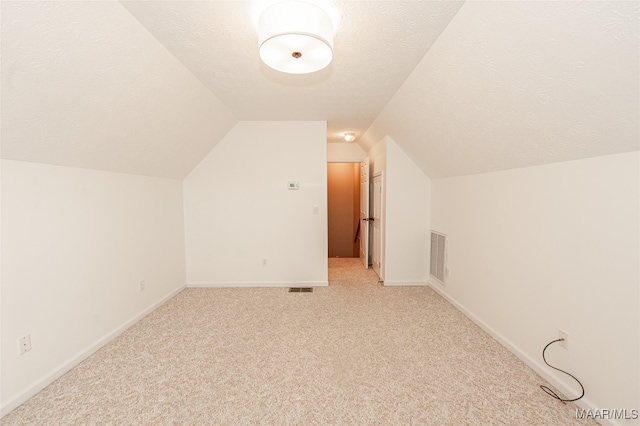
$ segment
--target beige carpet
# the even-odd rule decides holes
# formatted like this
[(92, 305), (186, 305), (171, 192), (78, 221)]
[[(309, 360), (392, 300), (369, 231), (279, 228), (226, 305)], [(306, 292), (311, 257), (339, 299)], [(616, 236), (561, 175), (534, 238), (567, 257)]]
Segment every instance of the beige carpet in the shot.
[(349, 425), (370, 424), (393, 425), (424, 424), (588, 425), (594, 423), (575, 419), (575, 406), (556, 402), (539, 389), (542, 379), (429, 288), (386, 288), (380, 285), (374, 272), (362, 269), (357, 259), (330, 259), (330, 286), (307, 293), (288, 293), (286, 289), (187, 289), (181, 293), (3, 419), (1, 424), (118, 424), (180, 424)]

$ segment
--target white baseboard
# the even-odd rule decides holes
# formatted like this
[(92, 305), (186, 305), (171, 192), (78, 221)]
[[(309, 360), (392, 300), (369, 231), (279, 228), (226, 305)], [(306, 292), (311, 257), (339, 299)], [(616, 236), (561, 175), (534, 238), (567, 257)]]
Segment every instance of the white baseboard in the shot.
[(325, 287), (329, 285), (328, 281), (279, 281), (281, 282), (273, 281), (253, 281), (249, 282), (215, 282), (211, 283), (195, 282), (186, 284), (188, 288), (254, 288), (269, 287), (273, 288), (292, 287)]
[(430, 282), (426, 281), (391, 281), (385, 280), (384, 283), (385, 286), (428, 286)]
[[(429, 286), (482, 329), (491, 336), (528, 366), (562, 393), (566, 395), (572, 394), (573, 391), (564, 383), (560, 381), (549, 373), (549, 369), (523, 351), (504, 336), (498, 332), (443, 291), (440, 284), (429, 281)], [(587, 398), (583, 398), (573, 403), (581, 408), (594, 411), (599, 410), (597, 406)], [(598, 422), (603, 425), (614, 426), (622, 426), (619, 422), (607, 419), (598, 419)]]
[(47, 374), (46, 374), (26, 389), (2, 404), (0, 411), (0, 419), (22, 404), (76, 366), (105, 345), (121, 334), (136, 323), (172, 298), (180, 292), (185, 289), (186, 285), (182, 285), (140, 313), (136, 315), (101, 338)]

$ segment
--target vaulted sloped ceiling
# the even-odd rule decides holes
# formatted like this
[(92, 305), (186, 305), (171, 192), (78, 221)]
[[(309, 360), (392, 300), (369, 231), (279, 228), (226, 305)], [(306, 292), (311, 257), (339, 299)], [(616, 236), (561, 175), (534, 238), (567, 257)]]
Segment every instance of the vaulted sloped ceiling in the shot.
[(8, 2), (2, 1), (2, 158), (171, 178), (183, 178), (238, 121), (233, 113), (196, 78), (116, 1), (80, 1)]
[(253, 1), (2, 1), (2, 158), (182, 179), (239, 120), (327, 120), (329, 142), (337, 142), (345, 130), (357, 131), (361, 146), (368, 148), (388, 134), (431, 177), (455, 176), (637, 150), (639, 141), (639, 1), (409, 1), (345, 0), (338, 2), (343, 17), (335, 36), (333, 64), (321, 72), (300, 76), (281, 74), (266, 67), (258, 57)]
[(262, 63), (258, 56), (257, 15), (258, 6), (275, 0), (235, 1), (119, 1), (171, 52), (242, 120), (322, 120), (328, 122), (328, 142), (344, 142), (343, 132), (350, 131), (364, 132), (440, 35), (462, 5), (463, 1), (342, 1), (339, 5), (341, 17), (335, 36), (333, 61), (325, 70), (305, 75), (291, 75), (274, 71)]
[(430, 177), (437, 178), (516, 168), (638, 150), (640, 142), (639, 1), (558, 1), (469, 1), (463, 7), (381, 113), (361, 140), (362, 145), (369, 148), (387, 134), (410, 155)]
[(330, 141), (339, 140), (345, 130), (364, 132), (447, 25), (464, 2), (372, 1), (341, 3), (342, 23), (336, 33), (334, 62), (322, 72), (300, 76), (281, 74), (266, 67), (259, 59), (253, 12), (256, 1), (23, 1), (2, 3), (2, 158), (176, 178), (184, 177), (238, 120), (327, 120)]

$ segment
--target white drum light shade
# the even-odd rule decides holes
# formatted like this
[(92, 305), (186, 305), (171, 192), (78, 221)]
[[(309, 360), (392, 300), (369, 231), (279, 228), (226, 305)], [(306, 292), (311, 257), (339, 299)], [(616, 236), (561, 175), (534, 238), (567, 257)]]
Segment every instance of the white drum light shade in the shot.
[(328, 14), (321, 8), (313, 4), (296, 0), (287, 0), (275, 4), (269, 7), (260, 15), (259, 24), (259, 51), (260, 57), (265, 64), (279, 71), (294, 74), (303, 74), (318, 71), (326, 67), (331, 62), (333, 54), (333, 23)]

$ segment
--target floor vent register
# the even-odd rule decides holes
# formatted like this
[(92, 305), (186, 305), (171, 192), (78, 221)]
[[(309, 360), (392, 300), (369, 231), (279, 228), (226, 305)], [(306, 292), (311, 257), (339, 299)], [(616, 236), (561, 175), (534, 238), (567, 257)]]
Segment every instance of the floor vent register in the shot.
[(289, 288), (289, 290), (290, 293), (309, 293), (313, 292), (313, 288), (309, 287), (293, 287)]

